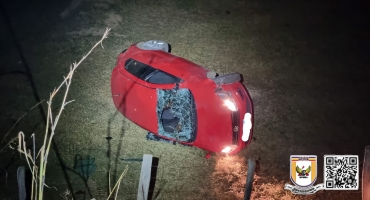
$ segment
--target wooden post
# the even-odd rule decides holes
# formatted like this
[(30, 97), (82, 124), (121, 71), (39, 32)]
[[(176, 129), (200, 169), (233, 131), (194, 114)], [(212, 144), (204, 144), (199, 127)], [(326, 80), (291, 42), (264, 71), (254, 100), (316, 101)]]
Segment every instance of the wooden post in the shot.
[(148, 196), (149, 188), (151, 177), (151, 172), (153, 156), (148, 154), (144, 154), (143, 156), (143, 160), (141, 170), (140, 178), (139, 182), (138, 191), (137, 200), (148, 200)]
[(250, 200), (251, 192), (252, 192), (252, 188), (254, 177), (255, 170), (256, 164), (252, 159), (249, 159), (248, 162), (248, 167), (247, 178), (246, 183), (244, 196), (244, 200)]
[(26, 195), (25, 178), (25, 167), (23, 166), (19, 166), (17, 170), (17, 174), (18, 188), (19, 200), (26, 200), (27, 194)]
[(370, 200), (370, 146), (366, 146), (368, 147), (365, 147), (364, 159), (363, 164), (362, 181), (362, 200)]

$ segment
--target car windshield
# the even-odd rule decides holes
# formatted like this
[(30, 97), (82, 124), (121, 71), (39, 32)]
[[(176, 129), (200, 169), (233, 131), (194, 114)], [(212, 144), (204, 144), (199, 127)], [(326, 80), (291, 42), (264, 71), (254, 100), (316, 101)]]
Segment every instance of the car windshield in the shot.
[(154, 68), (150, 66), (130, 58), (125, 63), (125, 68), (128, 72), (137, 77), (141, 79), (150, 83), (157, 84), (165, 84), (180, 83), (182, 80), (179, 78), (162, 71)]

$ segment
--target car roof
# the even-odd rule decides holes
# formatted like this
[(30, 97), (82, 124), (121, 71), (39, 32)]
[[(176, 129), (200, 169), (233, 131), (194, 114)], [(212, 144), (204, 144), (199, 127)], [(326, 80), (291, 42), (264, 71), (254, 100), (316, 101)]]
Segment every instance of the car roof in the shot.
[(207, 74), (208, 70), (188, 60), (160, 50), (143, 50), (137, 47), (135, 43), (129, 47), (125, 53), (128, 57), (148, 65), (152, 67), (163, 71), (178, 77), (186, 81), (193, 78), (200, 79), (207, 79)]

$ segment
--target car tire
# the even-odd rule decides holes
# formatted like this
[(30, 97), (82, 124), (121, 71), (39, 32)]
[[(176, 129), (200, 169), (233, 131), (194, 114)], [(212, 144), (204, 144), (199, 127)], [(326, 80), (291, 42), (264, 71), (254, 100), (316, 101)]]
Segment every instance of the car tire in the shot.
[(216, 77), (212, 79), (215, 83), (220, 85), (227, 84), (231, 84), (236, 82), (240, 82), (241, 81), (241, 77), (239, 73), (230, 73), (232, 74), (228, 74)]
[(135, 45), (140, 49), (145, 50), (159, 50), (164, 51), (168, 53), (172, 52), (171, 51), (171, 47), (167, 42), (159, 40), (148, 40), (150, 41), (140, 42)]

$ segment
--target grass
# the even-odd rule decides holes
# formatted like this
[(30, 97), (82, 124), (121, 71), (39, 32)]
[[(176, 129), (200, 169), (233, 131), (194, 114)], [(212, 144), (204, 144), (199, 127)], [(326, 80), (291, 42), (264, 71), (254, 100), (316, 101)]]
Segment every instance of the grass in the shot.
[[(246, 175), (247, 158), (258, 158), (260, 164), (252, 195), (254, 199), (360, 199), (360, 192), (323, 191), (311, 196), (297, 196), (283, 190), (284, 183), (289, 183), (289, 154), (313, 154), (319, 157), (319, 175), (317, 183), (322, 181), (323, 154), (362, 154), (368, 126), (366, 121), (369, 117), (367, 76), (365, 67), (368, 61), (358, 44), (367, 41), (357, 37), (363, 29), (351, 30), (360, 26), (349, 21), (344, 15), (334, 18), (334, 13), (324, 3), (287, 1), (279, 3), (252, 0), (244, 1), (146, 1), (142, 0), (122, 2), (113, 0), (100, 2), (85, 1), (64, 20), (51, 15), (59, 12), (48, 11), (50, 18), (44, 19), (43, 24), (35, 24), (36, 29), (25, 32), (18, 32), (26, 49), (26, 57), (36, 78), (40, 96), (47, 98), (49, 92), (59, 83), (73, 61), (84, 54), (98, 37), (92, 33), (80, 30), (92, 28), (97, 32), (109, 25), (113, 25), (110, 37), (104, 42), (105, 50), (97, 49), (76, 72), (69, 97), (76, 100), (66, 108), (54, 139), (65, 166), (72, 167), (75, 155), (95, 157), (98, 168), (89, 180), (90, 189), (97, 200), (107, 196), (108, 188), (107, 172), (111, 168), (112, 182), (118, 179), (126, 164), (131, 165), (120, 187), (119, 197), (123, 199), (135, 199), (140, 171), (140, 163), (122, 161), (118, 158), (141, 158), (145, 152), (159, 157), (158, 178), (155, 195), (159, 199), (242, 199)], [(149, 39), (161, 39), (170, 43), (174, 54), (181, 56), (221, 74), (237, 71), (241, 73), (254, 101), (255, 111), (254, 139), (251, 145), (236, 156), (231, 157), (215, 156), (208, 160), (203, 159), (205, 152), (198, 149), (146, 141), (145, 136), (146, 132), (117, 113), (112, 101), (110, 91), (110, 74), (117, 55), (131, 43)], [(36, 103), (32, 98), (27, 82), (20, 76), (0, 76), (2, 121), (5, 133), (12, 124), (10, 119), (15, 120)], [(51, 154), (46, 182), (49, 185), (57, 187), (58, 191), (46, 189), (44, 194), (57, 196), (67, 189), (68, 179), (63, 175), (61, 165), (55, 155)], [(12, 137), (20, 130), (29, 133), (43, 134), (42, 124), (33, 130), (35, 124), (41, 120), (37, 112), (30, 112), (14, 130)], [(79, 177), (67, 170), (68, 177), (74, 192), (85, 189)], [(14, 55), (0, 58), (11, 69), (17, 68), (22, 69)], [(12, 185), (14, 175), (8, 173), (8, 185)], [(42, 7), (56, 9), (52, 3), (45, 3)], [(78, 199), (88, 198), (87, 194), (74, 195)], [(11, 197), (12, 193), (4, 191), (4, 198)], [(20, 160), (11, 165), (15, 166), (24, 162)], [(113, 138), (109, 143), (106, 139), (107, 135)], [(121, 20), (115, 19), (110, 16), (120, 16)], [(37, 28), (43, 28), (45, 33), (41, 33)], [(3, 155), (10, 160), (12, 155)], [(1, 190), (7, 187), (0, 183)], [(97, 3), (106, 5), (99, 7)]]
[[(75, 62), (70, 66), (70, 70), (68, 74), (64, 78), (61, 84), (53, 90), (47, 102), (47, 111), (45, 133), (44, 137), (44, 141), (41, 146), (39, 151), (36, 154), (35, 134), (30, 135), (33, 140), (32, 146), (33, 146), (32, 150), (28, 149), (25, 141), (25, 137), (23, 132), (19, 132), (18, 137), (18, 146), (17, 151), (23, 154), (32, 175), (31, 194), (29, 195), (23, 194), (31, 199), (37, 199), (41, 200), (44, 199), (44, 187), (50, 187), (45, 183), (48, 158), (50, 153), (50, 149), (60, 117), (66, 105), (74, 101), (75, 100), (67, 100), (67, 98), (72, 81), (73, 75), (77, 68), (91, 53), (98, 45), (101, 45), (103, 48), (102, 41), (107, 38), (110, 29), (107, 28), (100, 41), (95, 44), (92, 48), (87, 54), (83, 56), (79, 62)], [(65, 85), (65, 90), (62, 101), (57, 113), (53, 112), (56, 106), (52, 105), (54, 99), (59, 92), (63, 87)], [(123, 176), (127, 171), (127, 168), (122, 174), (119, 179), (113, 190), (115, 189), (117, 185), (120, 185), (120, 182)], [(12, 129), (4, 135), (4, 138), (1, 143), (5, 140), (8, 134)], [(41, 101), (30, 109), (31, 110), (39, 104), (40, 104), (44, 101)], [(112, 195), (112, 190), (109, 189), (110, 194), (107, 199)], [(9, 143), (4, 146), (12, 147)], [(38, 162), (37, 157), (39, 157), (39, 165), (36, 163)], [(22, 115), (20, 119), (24, 117), (26, 115)], [(11, 127), (14, 128), (15, 126)]]

